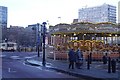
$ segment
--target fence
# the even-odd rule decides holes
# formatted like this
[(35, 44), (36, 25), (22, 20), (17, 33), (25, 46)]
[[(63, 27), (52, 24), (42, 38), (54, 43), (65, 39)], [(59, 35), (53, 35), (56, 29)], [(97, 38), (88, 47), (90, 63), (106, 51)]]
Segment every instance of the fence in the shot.
[[(54, 50), (48, 53), (48, 58), (50, 58), (56, 60), (67, 60), (68, 58), (68, 52), (66, 51), (54, 51)], [(92, 60), (102, 61), (104, 54), (99, 52), (93, 52), (91, 58), (92, 56)], [(106, 55), (109, 57), (111, 57), (111, 59), (114, 58), (112, 59), (117, 58), (120, 56), (120, 53), (118, 52), (111, 52), (111, 53)], [(89, 52), (83, 52), (83, 56), (86, 61), (87, 59), (87, 55), (88, 57)]]

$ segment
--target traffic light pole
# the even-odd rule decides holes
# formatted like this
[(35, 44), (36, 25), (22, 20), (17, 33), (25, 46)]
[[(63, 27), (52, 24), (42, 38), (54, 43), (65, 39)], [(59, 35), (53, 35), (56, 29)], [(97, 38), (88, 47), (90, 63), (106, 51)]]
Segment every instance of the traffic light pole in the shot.
[(46, 28), (45, 24), (46, 26), (46, 22), (43, 22), (43, 59), (42, 63), (44, 67), (46, 63), (45, 60), (45, 38)]

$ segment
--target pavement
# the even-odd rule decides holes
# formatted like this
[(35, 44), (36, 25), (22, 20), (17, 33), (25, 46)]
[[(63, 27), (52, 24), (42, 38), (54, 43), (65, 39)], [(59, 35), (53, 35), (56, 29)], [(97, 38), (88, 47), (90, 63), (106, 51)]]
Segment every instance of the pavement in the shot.
[(95, 61), (91, 63), (93, 64), (90, 64), (90, 69), (87, 69), (87, 63), (85, 60), (84, 63), (81, 67), (81, 69), (76, 69), (78, 68), (72, 69), (68, 69), (68, 64), (69, 64), (68, 60), (55, 60), (47, 58), (46, 61), (46, 66), (43, 66), (42, 63), (42, 58), (40, 57), (36, 57), (38, 56), (35, 57), (26, 59), (25, 62), (27, 64), (29, 64), (33, 66), (39, 66), (47, 68), (53, 70), (63, 73), (78, 77), (83, 78), (86, 80), (120, 80), (120, 70), (119, 65), (120, 65), (118, 62), (117, 64), (117, 68), (116, 73), (108, 73), (108, 68), (107, 70), (108, 65), (106, 64), (101, 63), (103, 62)]

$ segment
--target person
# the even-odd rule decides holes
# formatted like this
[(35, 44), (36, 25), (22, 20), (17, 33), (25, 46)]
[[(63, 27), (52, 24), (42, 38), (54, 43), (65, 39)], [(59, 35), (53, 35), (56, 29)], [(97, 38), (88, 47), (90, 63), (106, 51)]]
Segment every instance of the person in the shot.
[(68, 53), (69, 61), (69, 70), (71, 67), (71, 65), (73, 70), (74, 68), (75, 56), (75, 54), (74, 49), (70, 49)]
[(81, 50), (79, 48), (76, 52), (75, 57), (76, 55), (75, 60), (76, 58), (75, 65), (76, 63), (76, 68), (80, 69), (80, 67), (83, 63), (83, 55)]
[(103, 64), (107, 64), (107, 56), (105, 54), (102, 58), (103, 60)]

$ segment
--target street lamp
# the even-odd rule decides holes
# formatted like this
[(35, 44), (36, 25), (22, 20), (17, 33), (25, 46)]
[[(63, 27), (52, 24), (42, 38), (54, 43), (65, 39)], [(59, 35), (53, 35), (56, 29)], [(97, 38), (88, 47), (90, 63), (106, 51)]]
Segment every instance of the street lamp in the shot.
[(42, 29), (43, 27), (43, 60), (42, 63), (44, 67), (46, 63), (45, 60), (45, 40), (46, 28), (46, 24), (48, 23), (44, 22), (42, 23), (43, 25)]

